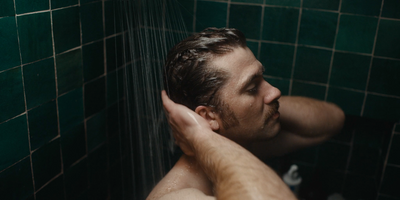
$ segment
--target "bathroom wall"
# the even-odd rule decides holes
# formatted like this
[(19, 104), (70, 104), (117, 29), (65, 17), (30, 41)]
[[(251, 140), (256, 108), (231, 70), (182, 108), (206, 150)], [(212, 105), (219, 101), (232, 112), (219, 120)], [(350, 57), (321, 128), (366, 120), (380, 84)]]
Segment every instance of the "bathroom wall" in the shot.
[(249, 47), (266, 68), (265, 79), (280, 89), (283, 95), (302, 95), (336, 103), (347, 113), (345, 129), (341, 133), (322, 145), (305, 149), (287, 156), (266, 161), (279, 173), (283, 173), (294, 163), (299, 165), (303, 181), (300, 193), (301, 199), (325, 199), (330, 193), (340, 193), (347, 199), (372, 199), (376, 200), (400, 199), (397, 180), (400, 180), (400, 125), (393, 123), (400, 120), (400, 48), (400, 1), (395, 0), (219, 0), (180, 0), (186, 25), (190, 31), (196, 32), (210, 26), (219, 27), (233, 27), (242, 30), (247, 38)]
[(123, 135), (120, 124), (123, 111), (122, 103), (124, 97), (117, 95), (117, 87), (122, 88), (121, 83), (122, 77), (121, 58), (122, 52), (118, 52), (122, 40), (121, 29), (115, 13), (114, 1), (84, 0), (1, 0), (0, 6), (0, 199), (119, 199), (128, 192), (122, 188), (132, 183), (124, 181), (122, 177), (133, 178), (122, 170), (125, 165), (124, 154), (120, 154)]

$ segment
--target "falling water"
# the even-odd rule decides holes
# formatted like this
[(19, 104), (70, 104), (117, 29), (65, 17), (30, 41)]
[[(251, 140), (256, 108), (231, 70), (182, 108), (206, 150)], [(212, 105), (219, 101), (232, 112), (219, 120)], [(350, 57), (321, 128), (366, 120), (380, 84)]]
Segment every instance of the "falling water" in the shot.
[(115, 55), (122, 58), (121, 72), (116, 81), (122, 83), (118, 92), (120, 117), (119, 126), (124, 130), (119, 137), (121, 144), (120, 153), (126, 163), (126, 169), (122, 169), (122, 176), (131, 176), (133, 182), (123, 185), (125, 196), (132, 196), (136, 199), (144, 199), (155, 185), (174, 164), (173, 154), (174, 144), (163, 112), (160, 94), (163, 87), (163, 64), (169, 49), (179, 41), (187, 37), (187, 32), (181, 15), (179, 2), (175, 0), (118, 0), (116, 4), (116, 26), (120, 25), (123, 30), (122, 35), (122, 50)]

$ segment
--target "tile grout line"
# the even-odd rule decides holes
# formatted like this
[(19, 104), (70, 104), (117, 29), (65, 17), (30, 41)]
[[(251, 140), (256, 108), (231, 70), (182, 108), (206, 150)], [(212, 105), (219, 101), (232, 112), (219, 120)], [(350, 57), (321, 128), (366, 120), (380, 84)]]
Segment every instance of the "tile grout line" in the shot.
[(197, 16), (196, 18), (197, 12), (197, 0), (194, 0), (193, 13), (193, 21), (192, 28), (192, 32), (196, 32), (196, 24)]
[(231, 1), (232, 0), (228, 0), (227, 5), (227, 10), (226, 23), (225, 27), (231, 28), (229, 26), (230, 13)]
[(345, 169), (344, 173), (343, 184), (341, 188), (341, 193), (342, 195), (345, 188), (345, 185), (348, 173), (349, 173), (348, 169), (350, 165), (350, 162), (352, 157), (354, 145), (355, 135), (356, 130), (355, 129), (352, 131), (352, 135), (350, 144), (349, 155), (348, 155)]
[(360, 116), (363, 116), (365, 108), (368, 91), (369, 82), (371, 74), (372, 66), (374, 58), (375, 51), (377, 39), (378, 36), (380, 23), (383, 9), (384, 4), (384, 0), (382, 0), (379, 17), (378, 20), (376, 28), (374, 41), (372, 50), (370, 62), (368, 74), (366, 82), (365, 91), (364, 99), (363, 102), (361, 111)]
[(256, 41), (258, 42), (257, 55), (256, 54), (257, 61), (260, 57), (261, 52), (262, 37), (264, 25), (264, 21), (265, 7), (266, 0), (263, 0), (262, 11), (261, 16), (261, 20), (260, 33), (259, 40)]
[(340, 0), (339, 3), (338, 13), (337, 22), (335, 33), (335, 37), (334, 38), (332, 50), (331, 57), (328, 74), (327, 81), (327, 85), (326, 87), (324, 100), (327, 101), (328, 94), (330, 85), (329, 86), (332, 70), (333, 66), (333, 62), (335, 53), (336, 43), (338, 35), (340, 25), (341, 11), (342, 0)]
[(291, 75), (289, 84), (289, 88), (288, 95), (291, 96), (293, 84), (294, 77), (294, 73), (297, 54), (298, 44), (300, 28), (302, 15), (303, 7), (303, 0), (301, 0), (300, 3), (300, 7), (299, 11), (297, 27), (296, 34), (296, 38), (295, 40), (293, 57), (292, 66)]

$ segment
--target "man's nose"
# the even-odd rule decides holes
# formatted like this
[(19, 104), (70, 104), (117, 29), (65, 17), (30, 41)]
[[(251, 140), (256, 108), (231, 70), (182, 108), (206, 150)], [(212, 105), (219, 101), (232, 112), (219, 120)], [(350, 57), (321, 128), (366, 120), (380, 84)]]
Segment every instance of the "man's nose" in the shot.
[(268, 88), (267, 92), (264, 97), (264, 102), (265, 104), (269, 104), (273, 102), (275, 100), (279, 99), (281, 96), (281, 91), (277, 88), (273, 86), (268, 83)]

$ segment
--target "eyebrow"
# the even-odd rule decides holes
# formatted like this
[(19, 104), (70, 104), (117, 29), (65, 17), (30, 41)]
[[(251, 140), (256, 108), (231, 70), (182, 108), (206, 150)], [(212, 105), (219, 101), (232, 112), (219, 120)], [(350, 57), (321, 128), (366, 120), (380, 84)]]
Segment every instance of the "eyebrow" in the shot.
[(260, 64), (259, 70), (255, 73), (250, 76), (244, 81), (242, 85), (244, 85), (241, 87), (242, 89), (243, 90), (255, 80), (255, 79), (263, 76), (263, 72), (265, 71), (265, 67), (261, 65)]

